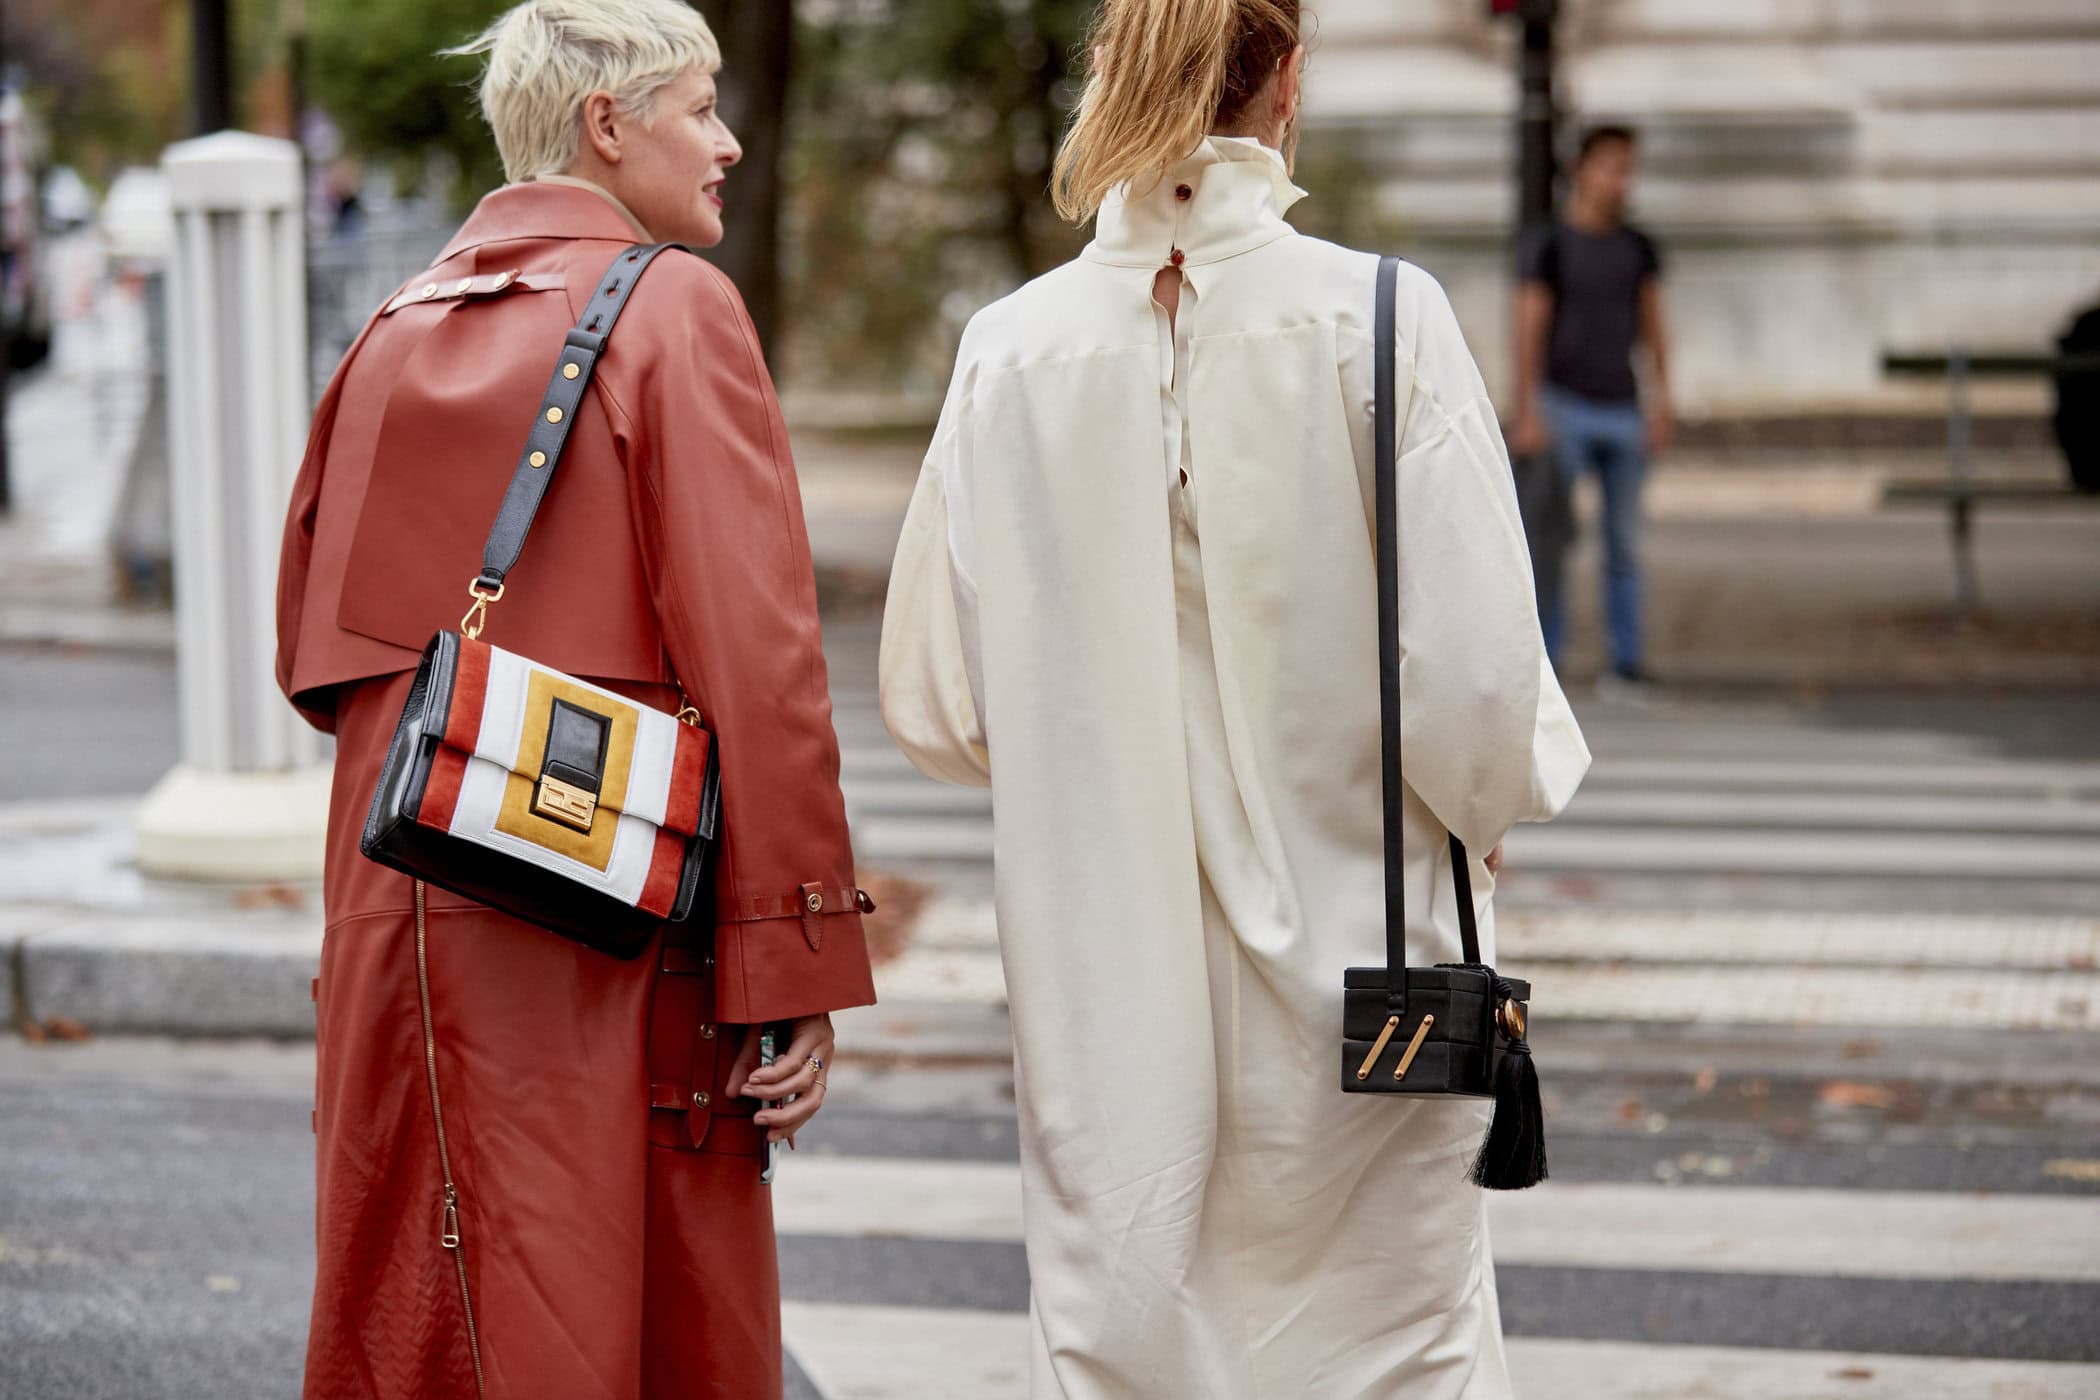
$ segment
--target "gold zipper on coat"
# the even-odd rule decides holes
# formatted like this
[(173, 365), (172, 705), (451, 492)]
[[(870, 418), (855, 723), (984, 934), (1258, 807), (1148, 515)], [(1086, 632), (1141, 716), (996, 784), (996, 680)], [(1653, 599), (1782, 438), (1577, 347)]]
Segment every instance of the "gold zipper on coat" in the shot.
[(427, 961), (427, 900), (425, 883), (419, 880), (414, 882), (415, 946), (419, 994), (428, 1084), (443, 1180), (440, 1243), (450, 1253), (455, 1261), (478, 1397), (486, 1394), (485, 1380), (459, 1226), (458, 1192), (451, 1167), (437, 1073), (436, 1050)]

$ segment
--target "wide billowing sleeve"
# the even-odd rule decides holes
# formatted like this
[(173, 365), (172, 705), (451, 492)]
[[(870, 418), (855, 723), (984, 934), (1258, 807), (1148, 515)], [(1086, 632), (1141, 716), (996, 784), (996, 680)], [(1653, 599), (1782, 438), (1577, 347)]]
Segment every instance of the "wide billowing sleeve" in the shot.
[(1399, 372), (1405, 398), (1398, 458), (1401, 674), (1404, 700), (1403, 758), (1408, 784), (1469, 848), (1484, 855), (1517, 822), (1549, 819), (1566, 806), (1591, 758), (1543, 649), (1528, 552), (1503, 438), (1484, 385), (1441, 288), (1420, 272), (1402, 269)]
[(870, 1003), (875, 1000), (843, 800), (812, 566), (800, 494), (775, 393), (743, 302), (725, 276), (695, 258), (660, 259), (609, 352), (608, 368), (625, 352), (632, 370), (616, 381), (633, 402), (614, 398), (636, 532), (673, 669), (719, 747), (722, 789), (722, 831), (717, 879), (717, 984), (723, 1021), (754, 1024)]
[(314, 414), (302, 463), (295, 479), (281, 543), (275, 602), (276, 632), (275, 679), (281, 691), (307, 721), (322, 732), (335, 732), (335, 714), (332, 701), (324, 710), (314, 700), (294, 693), (294, 678), (299, 651), (328, 444), (350, 364), (369, 332), (369, 324), (335, 371)]
[(978, 685), (972, 680), (981, 670), (976, 648), (977, 599), (974, 581), (956, 554), (951, 483), (959, 483), (966, 447), (968, 409), (960, 375), (920, 474), (893, 564), (883, 623), (880, 664), (881, 707), (886, 726), (899, 747), (921, 771), (940, 780), (968, 786), (988, 786), (991, 772)]

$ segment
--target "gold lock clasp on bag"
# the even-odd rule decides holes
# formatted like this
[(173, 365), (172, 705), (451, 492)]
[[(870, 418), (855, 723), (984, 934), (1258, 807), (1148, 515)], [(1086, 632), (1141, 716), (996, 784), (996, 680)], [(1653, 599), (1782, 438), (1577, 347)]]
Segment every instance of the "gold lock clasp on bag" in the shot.
[(542, 775), (536, 789), (532, 807), (534, 814), (587, 833), (592, 829), (597, 798), (590, 792), (549, 775)]

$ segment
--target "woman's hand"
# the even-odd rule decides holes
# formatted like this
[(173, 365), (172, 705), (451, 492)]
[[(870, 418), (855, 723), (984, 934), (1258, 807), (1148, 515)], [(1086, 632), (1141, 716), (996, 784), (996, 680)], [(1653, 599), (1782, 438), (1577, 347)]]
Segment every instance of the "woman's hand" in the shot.
[[(752, 1027), (747, 1030), (744, 1046), (730, 1072), (729, 1085), (731, 1094), (765, 1100), (794, 1100), (758, 1112), (754, 1122), (766, 1129), (769, 1143), (786, 1139), (793, 1148), (795, 1135), (822, 1107), (835, 1048), (835, 1033), (828, 1013), (793, 1020), (789, 1045), (770, 1066), (759, 1066), (759, 1028)], [(821, 1071), (810, 1068), (809, 1061), (814, 1056), (825, 1065)]]

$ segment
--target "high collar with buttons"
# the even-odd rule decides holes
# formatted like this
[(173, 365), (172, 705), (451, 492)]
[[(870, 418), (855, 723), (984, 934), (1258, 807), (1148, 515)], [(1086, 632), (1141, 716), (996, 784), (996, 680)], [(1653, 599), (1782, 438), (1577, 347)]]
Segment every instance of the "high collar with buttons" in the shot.
[(1282, 216), (1306, 193), (1291, 182), (1282, 154), (1256, 140), (1212, 136), (1170, 169), (1162, 180), (1147, 190), (1142, 182), (1118, 190), (1102, 205), (1094, 238), (1082, 254), (1090, 260), (1117, 266), (1149, 268), (1202, 266), (1244, 254), (1295, 232)]

